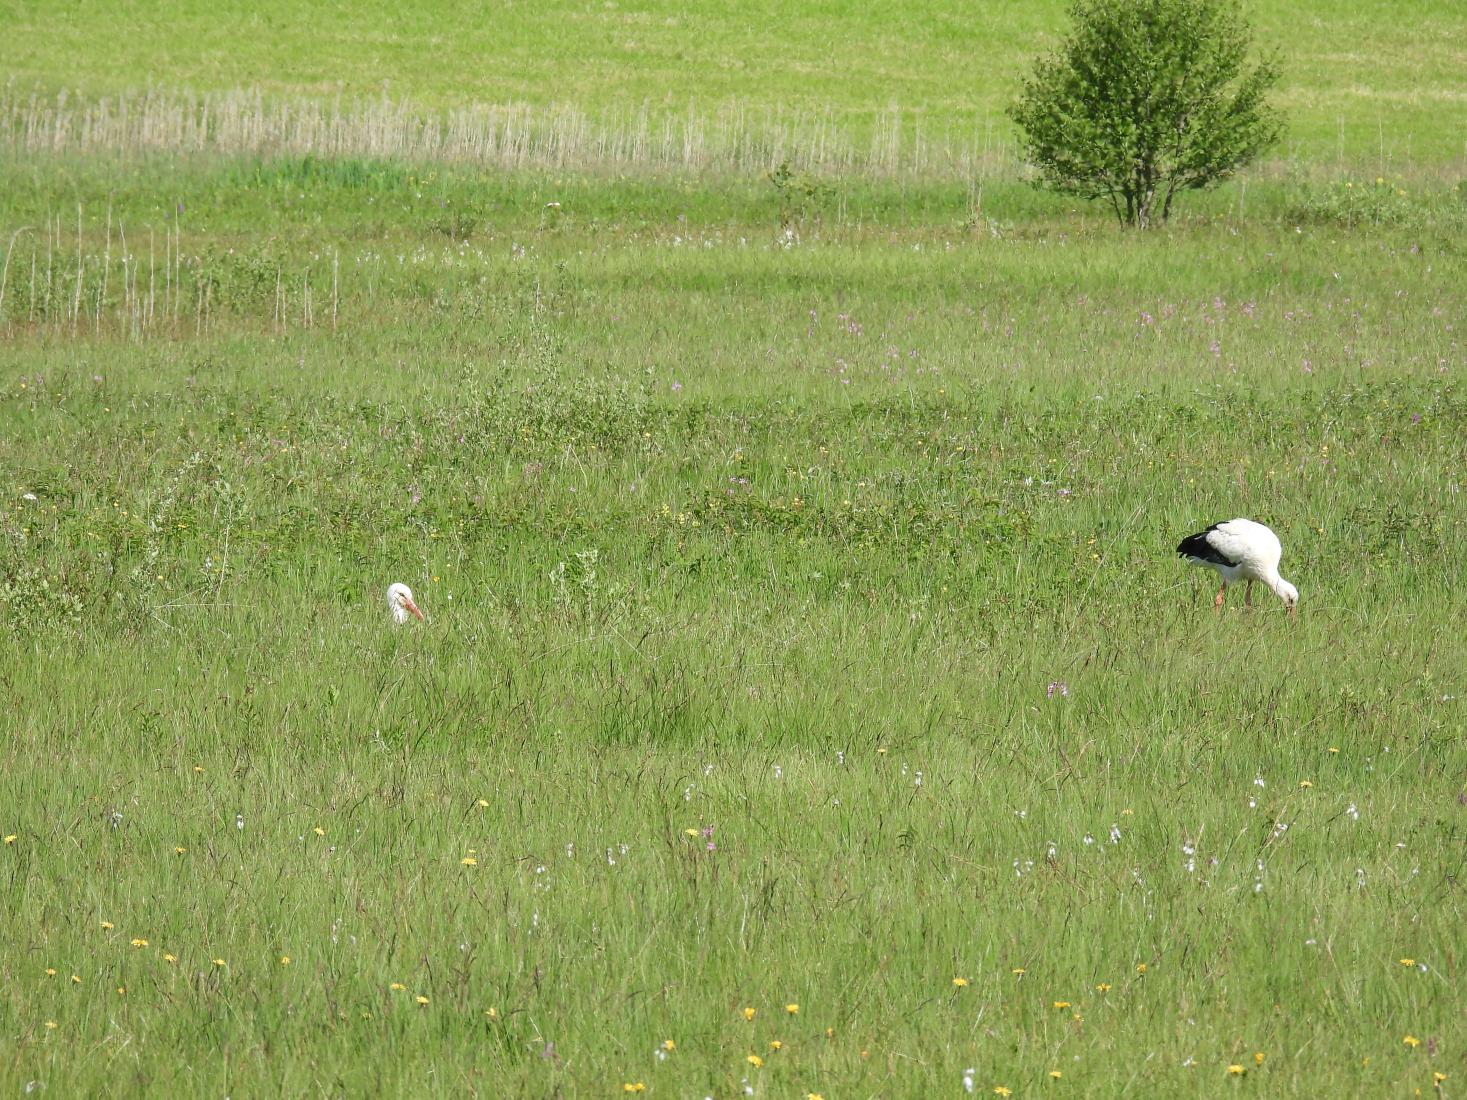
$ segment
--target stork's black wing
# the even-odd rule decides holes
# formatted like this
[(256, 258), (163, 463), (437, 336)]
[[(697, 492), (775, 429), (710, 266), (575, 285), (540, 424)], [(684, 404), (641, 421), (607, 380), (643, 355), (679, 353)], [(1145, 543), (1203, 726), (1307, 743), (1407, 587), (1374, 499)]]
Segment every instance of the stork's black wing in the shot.
[(1191, 535), (1181, 541), (1177, 547), (1178, 554), (1196, 561), (1229, 566), (1236, 566), (1238, 562), (1224, 554), (1209, 540), (1209, 535), (1223, 525), (1219, 523), (1210, 526), (1206, 531)]

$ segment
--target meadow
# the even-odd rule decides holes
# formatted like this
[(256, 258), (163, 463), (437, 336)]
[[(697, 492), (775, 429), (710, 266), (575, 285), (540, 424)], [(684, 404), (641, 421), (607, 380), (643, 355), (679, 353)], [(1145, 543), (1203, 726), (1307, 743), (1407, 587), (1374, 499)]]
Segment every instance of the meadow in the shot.
[[(812, 84), (769, 84), (774, 63), (731, 39), (740, 21), (710, 5), (699, 42), (752, 60), (736, 91), (774, 113), (708, 154), (639, 159), (633, 142), (592, 159), (441, 144), (433, 157), (312, 147), (261, 148), (136, 126), (31, 143), (21, 84), (8, 86), (0, 168), (0, 834), (1, 1091), (34, 1095), (875, 1097), (962, 1096), (1453, 1096), (1467, 1078), (1462, 1002), (1467, 755), (1464, 721), (1467, 216), (1450, 121), (1434, 110), (1396, 161), (1362, 140), (1332, 147), (1332, 107), (1311, 113), (1300, 90), (1291, 149), (1145, 236), (1116, 228), (1102, 211), (1035, 192), (982, 140), (963, 173), (878, 150), (854, 101), (820, 83), (827, 12), (812, 6), (786, 26), (789, 56), (808, 58)], [(677, 107), (704, 55), (645, 65), (600, 35), (618, 8), (568, 9), (564, 49), (531, 49), (546, 24), (511, 6), (497, 36), (442, 37), (440, 65), (423, 60), (424, 30), (363, 6), (314, 38), (283, 28), (272, 55), (203, 5), (141, 35), (118, 32), (124, 11), (15, 7), (12, 75), (68, 87), (67, 55), (89, 59), (78, 119), (119, 91), (156, 104), (246, 86), (298, 97), (365, 91), (389, 68), (433, 111), (509, 95), (447, 74), (474, 51), (526, 57), (524, 98), (552, 106), (573, 73), (625, 70)], [(1175, 558), (1178, 538), (1235, 514), (1274, 525), (1302, 603), (1294, 619), (1268, 594), (1213, 615), (1211, 577)], [(938, 112), (957, 79), (897, 61), (968, 56), (974, 29), (939, 16), (913, 26), (898, 7), (861, 9), (885, 33), (904, 104)], [(1440, 103), (1457, 93), (1432, 62), (1460, 40), (1439, 33), (1407, 71), (1400, 3), (1354, 17), (1317, 4), (1317, 25), (1379, 37), (1379, 83)], [(767, 158), (823, 102), (848, 153)], [(394, 627), (383, 597), (389, 581), (410, 583), (429, 621)], [(1324, 104), (1355, 93), (1323, 64), (1296, 77)], [(639, 7), (647, 57), (686, 33)], [(1051, 30), (1059, 9), (1035, 4), (1001, 16)], [(961, 109), (990, 110), (985, 74)]]
[[(192, 0), (104, 0), (88, 3), (3, 0), (0, 15), (6, 33), (0, 109), (35, 95), (55, 106), (111, 103), (110, 120), (153, 107), (205, 115), (216, 125), (274, 104), (292, 116), (268, 137), (290, 149), (301, 119), (330, 118), (318, 136), (330, 141), (359, 130), (358, 152), (382, 152), (383, 142), (402, 143), (407, 116), (445, 120), (464, 113), (463, 140), (479, 142), (486, 124), (549, 132), (550, 159), (572, 146), (571, 169), (583, 169), (611, 145), (618, 161), (641, 163), (658, 153), (699, 163), (707, 146), (722, 160), (765, 156), (757, 172), (788, 158), (889, 172), (894, 160), (950, 175), (959, 167), (996, 158), (1014, 175), (1013, 140), (1003, 113), (1033, 56), (1053, 46), (1065, 24), (1065, 0), (971, 4), (822, 0), (794, 5), (713, 0), (691, 6), (666, 0), (546, 0), (489, 7), (460, 0), (433, 0), (410, 7), (374, 0), (345, 5), (318, 0), (273, 0), (233, 7)], [(1291, 120), (1278, 162), (1342, 169), (1368, 160), (1375, 175), (1449, 171), (1456, 180), (1467, 166), (1461, 73), (1467, 65), (1462, 13), (1432, 0), (1256, 0), (1248, 5), (1261, 49), (1278, 49), (1284, 75), (1276, 98)], [(246, 123), (238, 136), (249, 143), (264, 135)]]

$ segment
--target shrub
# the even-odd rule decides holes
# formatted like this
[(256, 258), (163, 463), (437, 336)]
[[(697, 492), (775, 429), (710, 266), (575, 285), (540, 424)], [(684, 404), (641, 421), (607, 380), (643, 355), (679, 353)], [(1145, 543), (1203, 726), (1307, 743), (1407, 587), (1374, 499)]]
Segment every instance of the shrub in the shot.
[(1168, 217), (1178, 192), (1215, 186), (1276, 142), (1283, 124), (1264, 98), (1279, 76), (1272, 57), (1248, 67), (1251, 30), (1234, 0), (1078, 0), (1071, 10), (1074, 28), (1053, 55), (1040, 60), (1009, 113), (1020, 128), (1024, 157), (1039, 170), (1039, 182), (1063, 193), (1109, 200), (1121, 221), (1144, 228)]

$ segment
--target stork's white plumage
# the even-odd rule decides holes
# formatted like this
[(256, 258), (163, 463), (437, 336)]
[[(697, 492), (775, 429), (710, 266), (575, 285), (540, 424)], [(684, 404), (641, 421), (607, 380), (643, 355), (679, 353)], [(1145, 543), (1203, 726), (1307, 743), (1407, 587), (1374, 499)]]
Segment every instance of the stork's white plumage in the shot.
[(1194, 564), (1210, 567), (1218, 572), (1222, 582), (1213, 604), (1219, 613), (1223, 608), (1227, 586), (1240, 581), (1248, 581), (1244, 603), (1251, 607), (1251, 588), (1254, 581), (1262, 583), (1278, 596), (1293, 615), (1298, 601), (1298, 590), (1279, 574), (1282, 549), (1279, 539), (1271, 529), (1250, 519), (1239, 518), (1214, 524), (1204, 531), (1187, 537), (1177, 547), (1177, 553)]
[(426, 621), (425, 617), (414, 601), (411, 590), (407, 585), (400, 583), (394, 583), (387, 589), (387, 601), (396, 624), (405, 624), (410, 613), (415, 616), (421, 621)]

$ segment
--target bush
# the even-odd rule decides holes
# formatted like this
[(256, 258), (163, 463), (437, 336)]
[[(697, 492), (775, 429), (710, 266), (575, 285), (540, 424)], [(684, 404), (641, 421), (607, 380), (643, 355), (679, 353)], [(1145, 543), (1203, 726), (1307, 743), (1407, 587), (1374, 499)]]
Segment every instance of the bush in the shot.
[(1283, 124), (1264, 98), (1279, 76), (1271, 57), (1250, 68), (1246, 64), (1252, 33), (1234, 0), (1077, 0), (1071, 12), (1075, 28), (1054, 54), (1039, 61), (1009, 114), (1021, 129), (1023, 154), (1039, 171), (1039, 182), (1063, 193), (1109, 200), (1121, 221), (1144, 228), (1168, 217), (1178, 192), (1215, 186), (1276, 142)]
[(1461, 205), (1452, 203), (1450, 194), (1436, 193), (1417, 187), (1412, 194), (1400, 183), (1378, 177), (1373, 181), (1340, 181), (1324, 184), (1300, 184), (1294, 189), (1285, 211), (1291, 221), (1350, 227), (1365, 226), (1406, 228), (1420, 230), (1434, 229), (1446, 232), (1460, 231), (1463, 222)]

